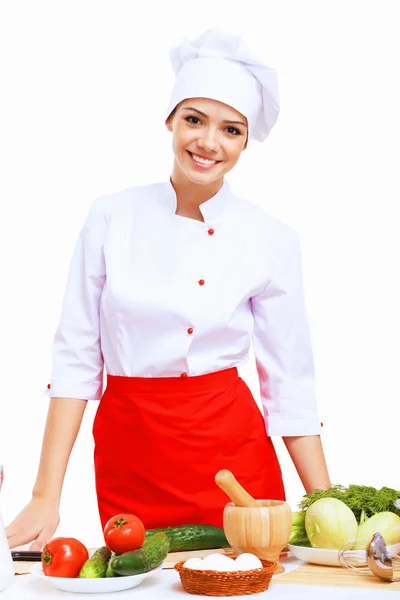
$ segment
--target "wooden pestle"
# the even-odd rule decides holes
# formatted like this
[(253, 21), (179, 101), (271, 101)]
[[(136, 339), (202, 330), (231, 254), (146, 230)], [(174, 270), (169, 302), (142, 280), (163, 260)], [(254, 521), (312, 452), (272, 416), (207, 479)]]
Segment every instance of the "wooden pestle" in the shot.
[(223, 469), (218, 472), (215, 476), (215, 482), (228, 496), (235, 505), (239, 507), (259, 507), (258, 503), (240, 484), (229, 470)]

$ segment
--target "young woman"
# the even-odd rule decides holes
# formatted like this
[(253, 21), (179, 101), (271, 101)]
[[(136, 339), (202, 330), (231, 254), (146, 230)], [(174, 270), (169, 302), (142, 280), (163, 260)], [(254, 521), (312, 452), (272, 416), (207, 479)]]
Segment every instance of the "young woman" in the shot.
[[(174, 162), (170, 181), (126, 190), (94, 201), (80, 235), (71, 264), (61, 318), (54, 342), (53, 375), (48, 393), (51, 397), (38, 473), (31, 500), (8, 528), (10, 547), (32, 542), (31, 549), (39, 549), (53, 535), (59, 522), (59, 502), (66, 467), (88, 400), (100, 400), (94, 423), (96, 489), (102, 525), (115, 513), (126, 512), (137, 514), (148, 528), (191, 523), (208, 523), (221, 526), (226, 496), (214, 483), (214, 475), (222, 468), (229, 469), (254, 497), (283, 499), (285, 495), (280, 468), (270, 436), (282, 436), (306, 491), (330, 486), (322, 448), (314, 391), (312, 352), (303, 297), (300, 252), (296, 232), (232, 192), (224, 177), (235, 165), (251, 139), (263, 141), (275, 123), (279, 110), (275, 71), (256, 59), (240, 38), (211, 29), (192, 42), (185, 41), (170, 53), (177, 78), (167, 112), (166, 126), (172, 134)], [(236, 368), (246, 362), (252, 341), (257, 364), (264, 415), (260, 411)], [(103, 394), (103, 368), (107, 374), (107, 385)]]

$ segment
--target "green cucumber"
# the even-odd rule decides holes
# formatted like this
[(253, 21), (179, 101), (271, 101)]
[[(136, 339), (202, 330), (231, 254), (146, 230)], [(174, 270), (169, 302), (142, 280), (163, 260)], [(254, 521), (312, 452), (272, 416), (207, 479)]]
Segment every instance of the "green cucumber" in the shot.
[(111, 555), (111, 550), (107, 547), (101, 547), (95, 551), (91, 557), (84, 563), (79, 573), (79, 578), (100, 578), (105, 577), (108, 565)]
[(147, 540), (145, 540), (141, 548), (118, 555), (112, 560), (111, 565), (112, 570), (119, 575), (126, 576), (134, 575), (147, 572), (155, 568), (161, 564), (168, 554), (170, 547), (168, 536), (163, 531), (152, 536)]
[(161, 532), (166, 533), (170, 542), (170, 551), (197, 550), (218, 548), (231, 546), (227, 541), (223, 528), (205, 524), (190, 524), (192, 525), (173, 526), (164, 528), (152, 529), (146, 531), (144, 539), (148, 539), (155, 534)]

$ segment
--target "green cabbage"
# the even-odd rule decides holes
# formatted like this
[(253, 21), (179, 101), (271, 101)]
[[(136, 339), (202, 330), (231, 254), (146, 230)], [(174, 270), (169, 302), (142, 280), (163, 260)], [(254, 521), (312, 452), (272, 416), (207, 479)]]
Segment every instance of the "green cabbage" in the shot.
[(348, 541), (356, 538), (358, 524), (354, 514), (350, 508), (340, 500), (333, 498), (321, 498), (313, 503), (306, 511), (305, 522), (306, 533), (312, 547), (328, 549), (339, 549)]
[(376, 514), (357, 527), (357, 538), (369, 542), (378, 531), (384, 539), (387, 545), (395, 544), (400, 542), (400, 526), (394, 527), (397, 523), (400, 523), (400, 517), (393, 513), (387, 511)]

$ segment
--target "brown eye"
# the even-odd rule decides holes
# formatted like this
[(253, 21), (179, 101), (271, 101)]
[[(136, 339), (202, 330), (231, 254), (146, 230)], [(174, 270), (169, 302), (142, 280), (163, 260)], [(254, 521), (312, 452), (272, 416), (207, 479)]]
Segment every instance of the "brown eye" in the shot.
[(200, 123), (200, 121), (198, 117), (194, 116), (189, 116), (184, 119), (191, 124), (196, 125)]
[(237, 128), (233, 127), (228, 127), (227, 130), (230, 135), (241, 135), (241, 133)]

